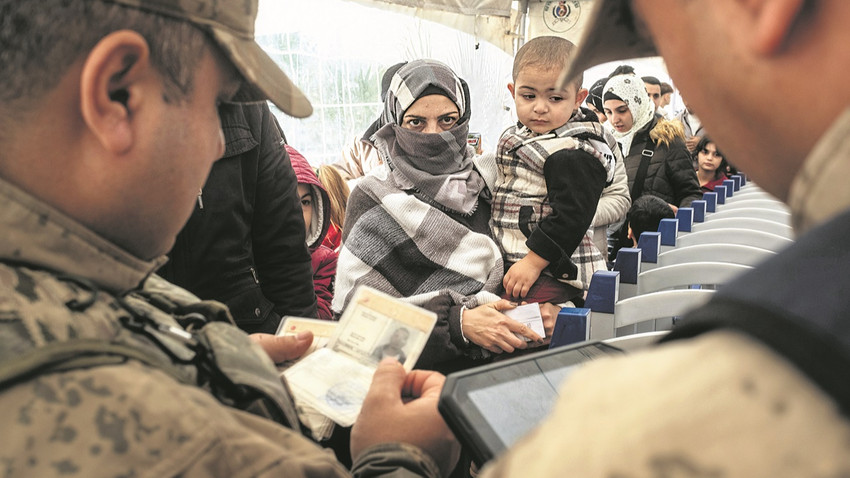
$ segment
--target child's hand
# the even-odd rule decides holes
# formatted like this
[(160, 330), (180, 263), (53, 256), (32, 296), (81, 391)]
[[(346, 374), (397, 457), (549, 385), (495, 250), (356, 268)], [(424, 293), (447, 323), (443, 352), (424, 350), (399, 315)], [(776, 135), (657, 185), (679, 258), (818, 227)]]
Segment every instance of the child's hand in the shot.
[(524, 298), (543, 270), (550, 263), (532, 251), (530, 251), (525, 257), (510, 267), (503, 280), (506, 293), (515, 298)]

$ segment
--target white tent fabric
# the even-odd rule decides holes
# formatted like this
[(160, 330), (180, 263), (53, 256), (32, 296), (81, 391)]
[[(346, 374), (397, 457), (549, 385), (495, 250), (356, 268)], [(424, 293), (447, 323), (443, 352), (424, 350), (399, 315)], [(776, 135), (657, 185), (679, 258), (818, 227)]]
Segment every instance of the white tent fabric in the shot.
[(561, 36), (577, 43), (583, 31), (588, 18), (593, 0), (525, 0), (521, 1), (501, 0), (349, 0), (360, 4), (392, 11), (439, 23), (467, 33), (478, 39), (485, 40), (512, 55), (524, 39), (545, 35), (554, 35)]
[(399, 5), (430, 10), (438, 10), (469, 15), (480, 15), (510, 17), (512, 0), (376, 0), (368, 3), (383, 3)]
[(514, 40), (512, 14), (516, 17), (517, 12), (511, 8), (512, 0), (350, 0), (356, 3), (368, 6), (396, 12), (439, 23), (467, 33), (478, 39), (486, 41), (496, 46), (511, 55), (514, 53)]

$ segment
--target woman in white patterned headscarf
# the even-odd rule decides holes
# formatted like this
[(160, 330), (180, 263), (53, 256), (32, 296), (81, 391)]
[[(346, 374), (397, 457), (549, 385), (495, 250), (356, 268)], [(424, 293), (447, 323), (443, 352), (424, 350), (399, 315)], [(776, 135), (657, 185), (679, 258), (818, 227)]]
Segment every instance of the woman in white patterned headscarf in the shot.
[[(684, 131), (680, 122), (667, 120), (654, 114), (654, 104), (646, 91), (643, 80), (634, 74), (613, 75), (606, 83), (603, 92), (603, 105), (616, 139), (622, 148), (632, 202), (642, 195), (649, 194), (659, 197), (668, 203), (675, 213), (679, 207), (688, 207), (694, 199), (700, 199), (702, 195), (689, 153), (684, 142)], [(620, 244), (629, 244), (625, 237), (626, 231), (620, 231)]]
[(489, 190), (473, 162), (473, 152), (467, 144), (470, 112), (469, 93), (466, 84), (448, 66), (433, 60), (414, 60), (401, 67), (392, 78), (382, 117), (384, 125), (371, 137), (385, 164), (363, 178), (352, 191), (348, 202), (342, 248), (339, 258), (333, 310), (338, 314), (344, 309), (358, 285), (367, 285), (433, 311), (438, 314), (438, 321), (416, 367), (433, 368), (446, 372), (469, 366), (492, 353), (510, 352), (527, 346), (514, 332), (534, 340), (541, 339), (527, 327), (508, 318), (500, 312), (515, 307), (498, 296), (503, 274), (503, 263), (500, 250), (490, 236)]

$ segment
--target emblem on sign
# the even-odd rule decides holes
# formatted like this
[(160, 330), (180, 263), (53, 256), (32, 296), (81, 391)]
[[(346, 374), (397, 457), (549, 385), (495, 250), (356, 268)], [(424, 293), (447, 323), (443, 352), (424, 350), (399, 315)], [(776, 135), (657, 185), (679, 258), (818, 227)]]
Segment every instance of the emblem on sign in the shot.
[(558, 33), (563, 33), (573, 28), (577, 23), (581, 14), (581, 2), (578, 0), (549, 0), (544, 4), (543, 13), (543, 19), (546, 26), (552, 31)]

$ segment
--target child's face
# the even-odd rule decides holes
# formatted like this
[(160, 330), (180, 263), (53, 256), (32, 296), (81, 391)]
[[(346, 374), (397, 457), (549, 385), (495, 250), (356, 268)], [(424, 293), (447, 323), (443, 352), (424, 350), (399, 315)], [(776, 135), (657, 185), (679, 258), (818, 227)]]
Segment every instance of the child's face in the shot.
[(301, 204), (303, 216), (307, 234), (309, 234), (311, 224), (313, 208), (312, 188), (308, 184), (298, 183), (297, 189), (298, 196)]
[(698, 168), (706, 172), (716, 172), (723, 158), (718, 152), (715, 143), (707, 143), (703, 149), (698, 152)]
[(518, 120), (524, 125), (538, 134), (547, 133), (562, 126), (568, 122), (573, 113), (585, 99), (588, 93), (587, 89), (578, 89), (576, 84), (567, 85), (566, 90), (556, 90), (555, 86), (561, 71), (560, 67), (546, 69), (534, 66), (529, 66), (521, 70), (517, 76), (515, 83), (509, 84), (508, 88), (514, 98)]

